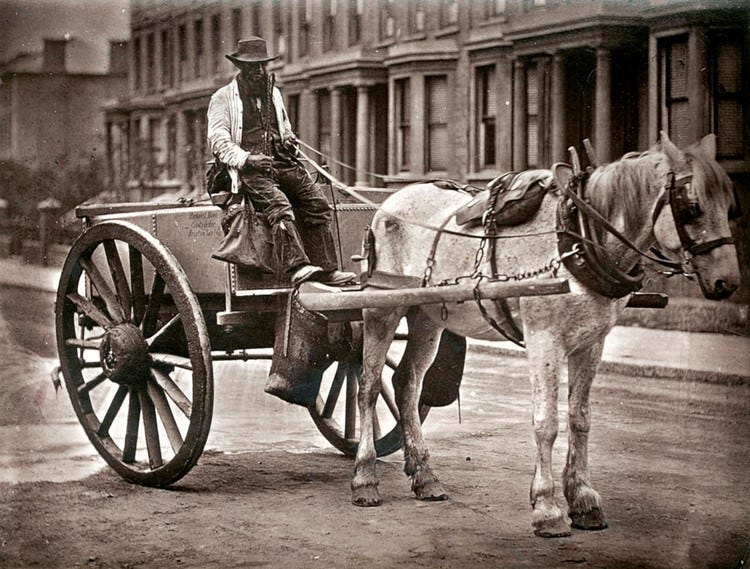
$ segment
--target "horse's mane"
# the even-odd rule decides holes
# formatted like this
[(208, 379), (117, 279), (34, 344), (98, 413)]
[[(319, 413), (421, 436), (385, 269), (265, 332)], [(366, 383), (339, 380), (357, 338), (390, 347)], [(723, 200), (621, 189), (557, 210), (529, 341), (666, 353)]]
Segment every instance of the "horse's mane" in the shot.
[(634, 231), (643, 225), (642, 205), (649, 202), (648, 198), (653, 195), (660, 164), (666, 162), (666, 155), (653, 149), (642, 152), (633, 152), (626, 154), (619, 160), (597, 168), (590, 176), (587, 188), (587, 195), (592, 206), (608, 219), (617, 214), (622, 214), (626, 231)]

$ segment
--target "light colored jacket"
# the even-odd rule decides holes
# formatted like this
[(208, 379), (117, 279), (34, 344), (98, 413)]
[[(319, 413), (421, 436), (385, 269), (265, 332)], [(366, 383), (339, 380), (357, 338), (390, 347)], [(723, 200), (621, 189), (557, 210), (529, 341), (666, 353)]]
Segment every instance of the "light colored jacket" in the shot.
[[(236, 78), (231, 83), (219, 89), (212, 95), (207, 112), (207, 136), (209, 145), (212, 152), (221, 161), (227, 164), (229, 173), (232, 180), (232, 192), (237, 193), (239, 189), (239, 179), (238, 170), (243, 167), (250, 153), (240, 147), (242, 136), (242, 119), (243, 107)], [(274, 86), (273, 91), (273, 104), (280, 134), (283, 140), (294, 136), (280, 90)]]

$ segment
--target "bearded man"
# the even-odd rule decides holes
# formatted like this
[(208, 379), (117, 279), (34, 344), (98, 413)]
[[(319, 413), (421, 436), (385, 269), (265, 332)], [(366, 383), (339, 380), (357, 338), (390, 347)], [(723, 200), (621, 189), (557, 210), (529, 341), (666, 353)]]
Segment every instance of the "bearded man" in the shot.
[[(355, 281), (355, 273), (339, 271), (331, 226), (331, 208), (322, 191), (296, 157), (297, 141), (288, 118), (281, 93), (274, 83), (274, 76), (267, 71), (268, 62), (277, 58), (269, 57), (265, 41), (258, 36), (239, 41), (235, 52), (225, 56), (240, 70), (234, 80), (214, 93), (208, 108), (208, 141), (213, 154), (227, 166), (232, 180), (232, 192), (246, 197), (257, 212), (265, 215), (271, 227), (274, 255), (295, 286), (309, 279), (335, 286), (340, 286)], [(299, 231), (295, 219), (300, 225)]]

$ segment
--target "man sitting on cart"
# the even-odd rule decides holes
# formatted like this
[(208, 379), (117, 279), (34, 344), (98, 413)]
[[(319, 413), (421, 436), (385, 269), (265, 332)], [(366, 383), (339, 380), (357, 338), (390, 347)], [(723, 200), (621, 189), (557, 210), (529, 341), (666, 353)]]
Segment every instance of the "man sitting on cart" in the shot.
[[(355, 280), (355, 273), (339, 271), (331, 226), (331, 208), (322, 191), (296, 157), (297, 140), (292, 130), (279, 89), (274, 84), (274, 75), (268, 73), (267, 63), (277, 57), (269, 57), (265, 41), (260, 36), (238, 41), (236, 52), (225, 56), (240, 70), (236, 78), (213, 94), (208, 109), (208, 141), (213, 154), (227, 166), (232, 180), (232, 192), (245, 196), (256, 210), (265, 215), (271, 227), (275, 257), (280, 260), (293, 285), (312, 279), (336, 287)], [(302, 228), (301, 233), (295, 225), (295, 211)]]

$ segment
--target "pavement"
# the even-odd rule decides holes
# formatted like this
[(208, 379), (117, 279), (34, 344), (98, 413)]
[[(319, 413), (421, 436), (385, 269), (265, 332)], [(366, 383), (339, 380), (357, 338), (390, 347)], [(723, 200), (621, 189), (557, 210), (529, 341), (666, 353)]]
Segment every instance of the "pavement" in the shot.
[[(750, 336), (656, 329), (631, 326), (615, 326), (606, 339), (600, 372), (617, 373), (645, 377), (653, 377), (735, 385), (750, 385)], [(3, 285), (53, 293), (57, 290), (60, 268), (25, 264), (17, 258), (0, 258), (0, 295)], [(489, 352), (508, 356), (525, 357), (525, 351), (509, 342), (487, 342), (470, 340), (469, 351)]]

